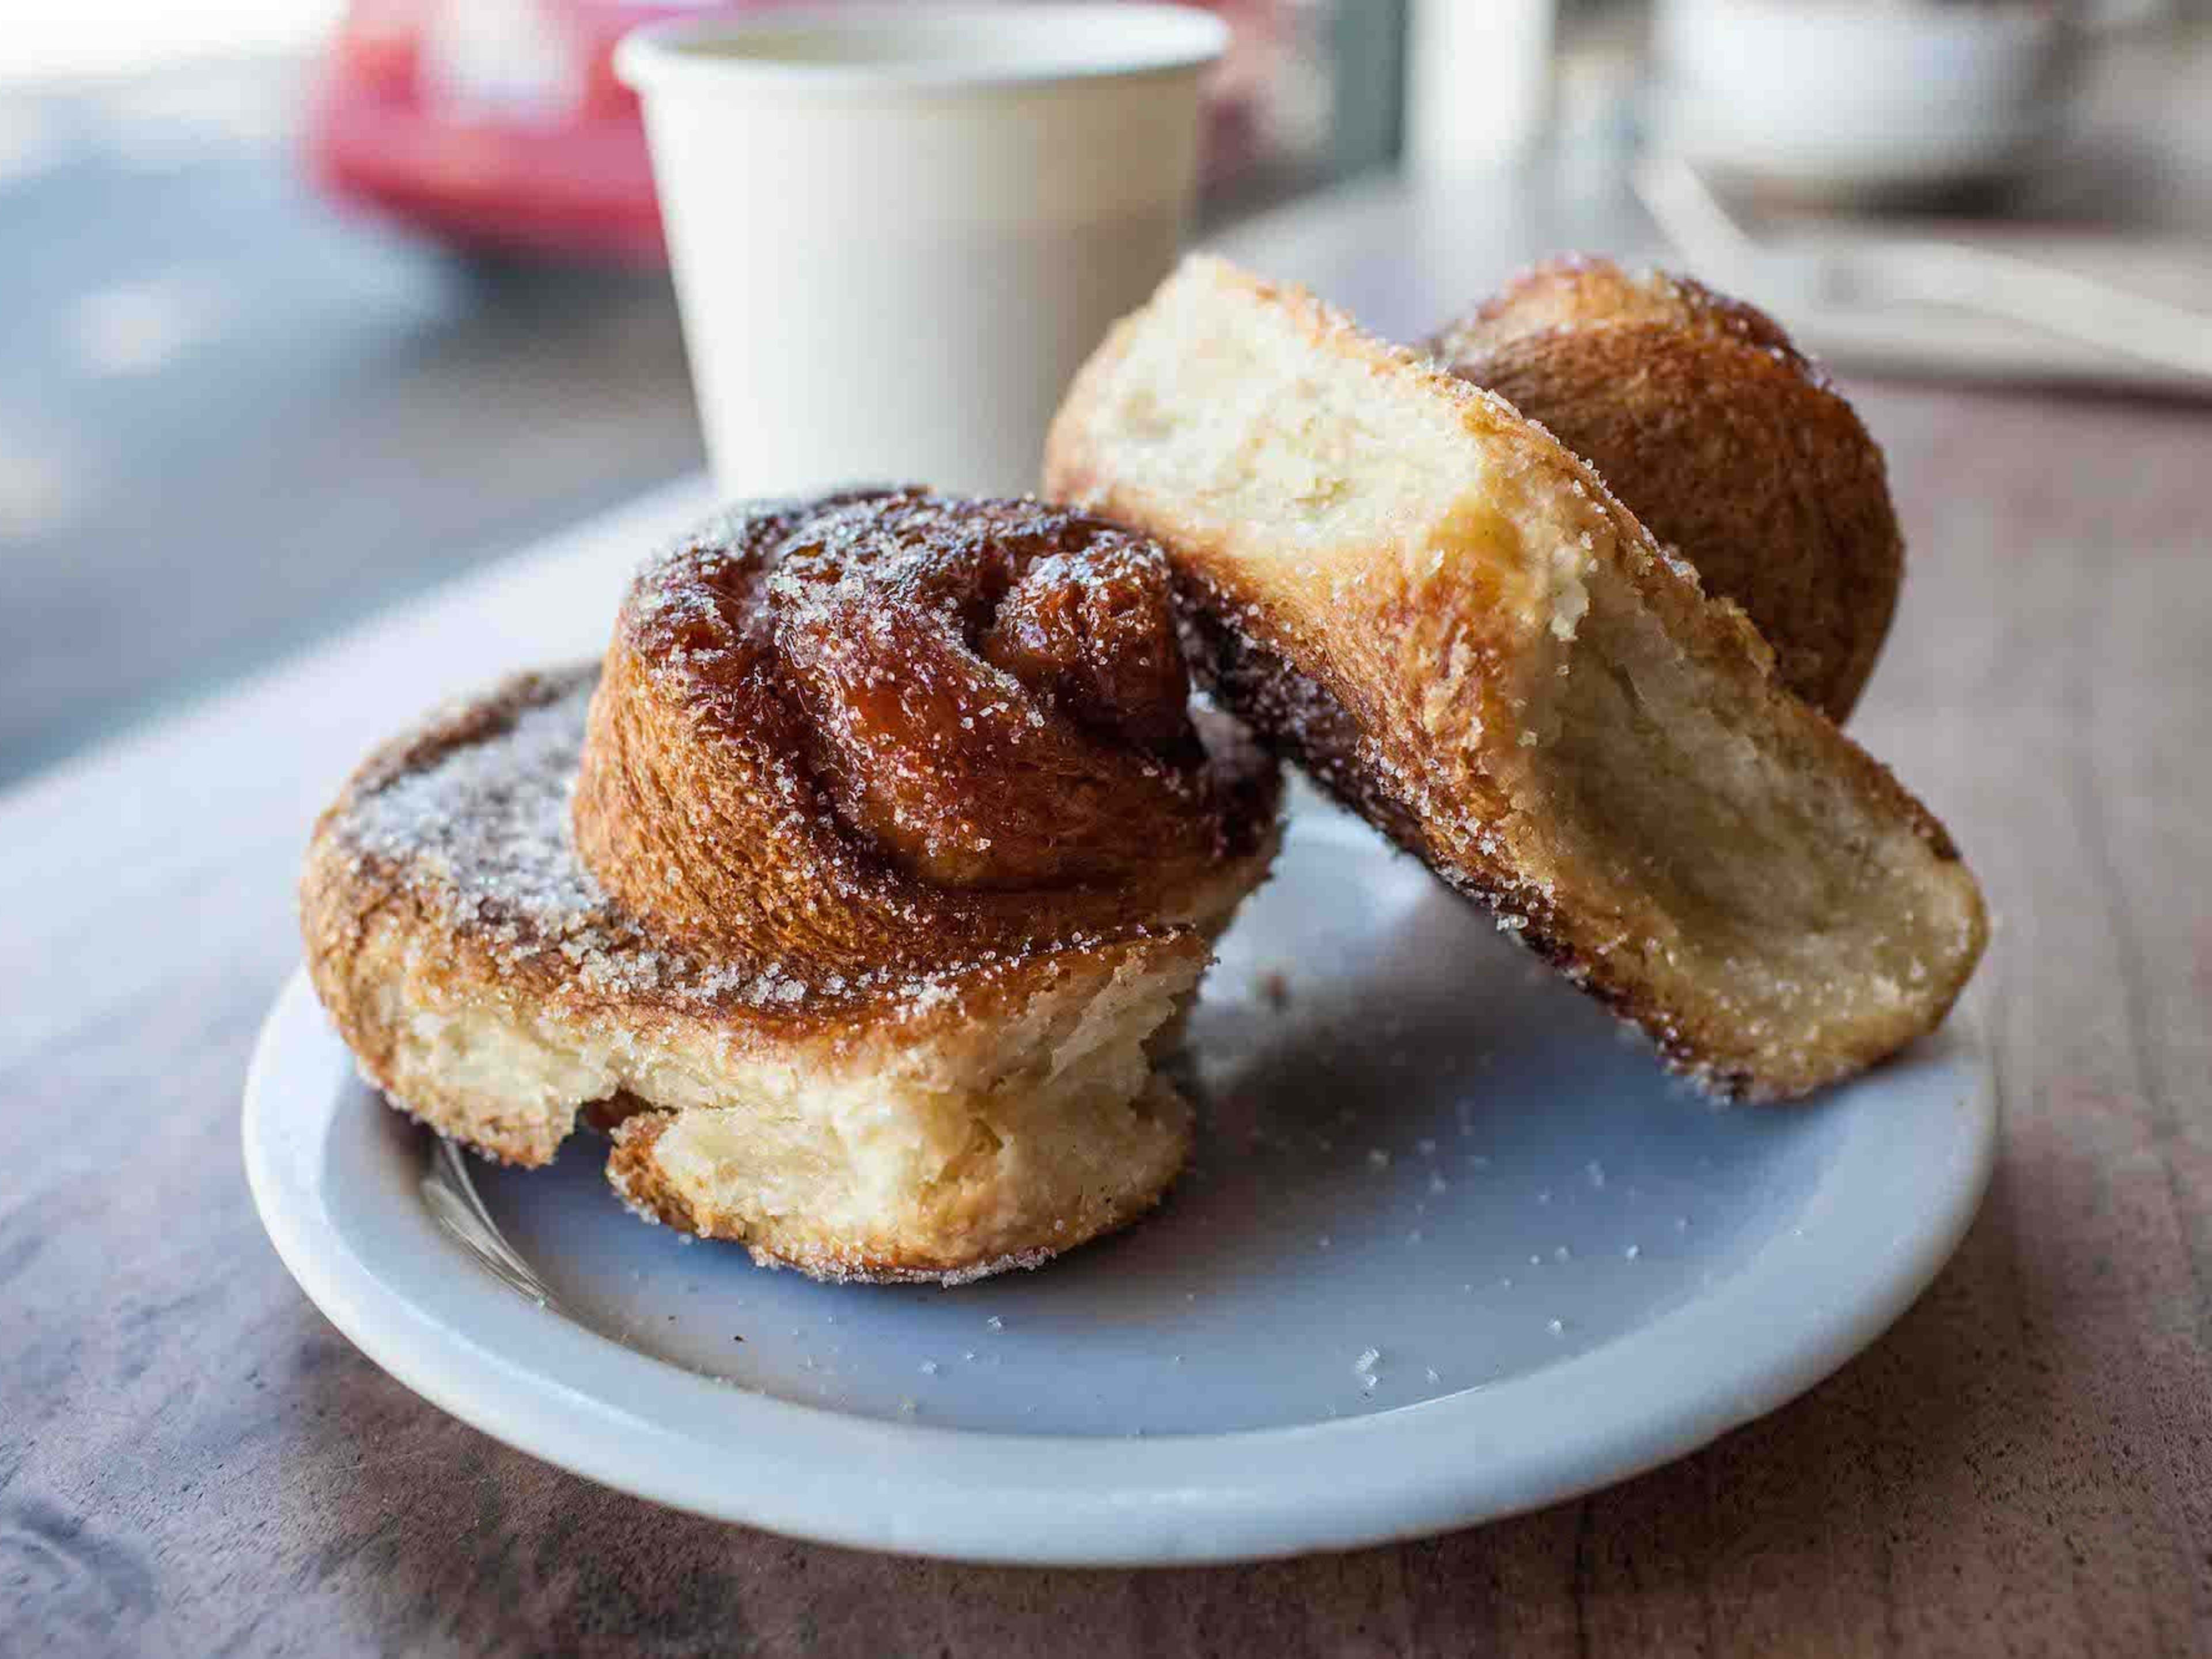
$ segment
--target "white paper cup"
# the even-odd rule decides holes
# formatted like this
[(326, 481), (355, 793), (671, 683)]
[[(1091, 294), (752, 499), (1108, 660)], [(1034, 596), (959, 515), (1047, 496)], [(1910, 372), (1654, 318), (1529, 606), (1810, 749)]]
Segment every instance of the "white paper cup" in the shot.
[(1181, 6), (1119, 4), (849, 6), (664, 22), (631, 33), (617, 50), (616, 72), (641, 95), (705, 435), (717, 487), (732, 496), (795, 493), (862, 480), (914, 481), (972, 492), (1018, 493), (1036, 486), (1045, 427), (1073, 374), (1109, 325), (1143, 301), (1175, 259), (1194, 195), (1200, 75), (1227, 44), (1218, 19)]

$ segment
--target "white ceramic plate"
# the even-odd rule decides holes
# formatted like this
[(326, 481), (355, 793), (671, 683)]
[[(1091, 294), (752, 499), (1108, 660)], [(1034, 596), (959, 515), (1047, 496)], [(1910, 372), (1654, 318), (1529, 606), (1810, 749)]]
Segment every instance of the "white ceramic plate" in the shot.
[(376, 1101), (297, 977), (270, 1015), (245, 1092), (245, 1149), (254, 1196), (276, 1247), (307, 1294), (368, 1355), (430, 1401), (512, 1445), (623, 1491), (708, 1515), (851, 1546), (987, 1561), (1142, 1564), (1265, 1557), (1433, 1532), (1547, 1504), (1673, 1459), (1795, 1396), (1876, 1336), (1926, 1285), (1961, 1237), (1986, 1180), (1995, 1131), (1987, 1070), (1956, 1024), (1871, 1077), (1797, 1108), (1713, 1108), (1662, 1077), (1646, 1052), (1366, 830), (1321, 808), (1300, 809), (1279, 871), (1225, 940), (1192, 1032), (1205, 1119), (1198, 1163), (1157, 1217), (1047, 1267), (953, 1291), (825, 1286), (635, 1222), (611, 1198), (587, 1133), (543, 1172), (468, 1164)]

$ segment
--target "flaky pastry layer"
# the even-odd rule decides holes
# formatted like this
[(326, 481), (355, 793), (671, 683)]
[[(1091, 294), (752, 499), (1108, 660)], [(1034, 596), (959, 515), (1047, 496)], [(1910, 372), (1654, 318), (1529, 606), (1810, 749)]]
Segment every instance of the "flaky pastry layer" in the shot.
[(1271, 845), (1253, 850), (1217, 912), (1192, 925), (1125, 929), (935, 968), (825, 974), (806, 962), (703, 955), (658, 937), (606, 894), (576, 855), (566, 823), (596, 669), (524, 677), (444, 712), (368, 762), (316, 829), (302, 884), (302, 918), (312, 978), (369, 1081), (402, 1109), (487, 1156), (530, 1165), (549, 1161), (594, 1102), (620, 1106), (609, 1178), (640, 1213), (700, 1234), (743, 1242), (757, 1259), (830, 1278), (960, 1280), (1040, 1261), (1133, 1218), (1158, 1200), (1188, 1155), (1188, 1108), (1153, 1074), (1146, 1048), (1190, 1000), (1209, 955), (1208, 933), (1264, 872)]
[(1880, 450), (1848, 404), (1765, 314), (1685, 278), (1656, 271), (1631, 273), (1601, 258), (1553, 259), (1533, 268), (1428, 343), (1455, 374), (1498, 393), (1593, 465), (1647, 529), (1696, 568), (1706, 593), (1739, 604), (1775, 652), (1781, 682), (1841, 724), (1857, 701), (1893, 618), (1905, 551)]
[(1203, 258), (1188, 260), (1139, 313), (1119, 325), (1079, 376), (1048, 440), (1048, 493), (1152, 533), (1176, 561), (1201, 678), (1262, 735), (1583, 986), (1650, 1034), (1669, 1062), (1719, 1093), (1758, 1097), (1798, 1096), (1870, 1065), (1938, 1024), (1974, 966), (1986, 936), (1979, 891), (1941, 826), (1879, 765), (1774, 680), (1770, 652), (1738, 610), (1706, 600), (1690, 567), (1662, 549), (1585, 463), (1508, 404), (1413, 353), (1379, 343), (1309, 295)]

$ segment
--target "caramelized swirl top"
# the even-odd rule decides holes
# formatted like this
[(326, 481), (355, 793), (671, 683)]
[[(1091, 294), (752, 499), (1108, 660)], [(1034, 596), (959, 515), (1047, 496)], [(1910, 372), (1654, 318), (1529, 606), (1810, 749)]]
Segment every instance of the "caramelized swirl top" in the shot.
[(1203, 921), (1229, 863), (1251, 856), (1266, 840), (1276, 802), (1273, 769), (1240, 744), (1205, 743), (1193, 724), (1165, 557), (1147, 538), (1097, 520), (1026, 501), (965, 501), (896, 489), (745, 508), (641, 571), (625, 605), (592, 722), (574, 814), (580, 849), (605, 886), (661, 927), (718, 947), (793, 948), (816, 958), (934, 960), (1149, 921)]

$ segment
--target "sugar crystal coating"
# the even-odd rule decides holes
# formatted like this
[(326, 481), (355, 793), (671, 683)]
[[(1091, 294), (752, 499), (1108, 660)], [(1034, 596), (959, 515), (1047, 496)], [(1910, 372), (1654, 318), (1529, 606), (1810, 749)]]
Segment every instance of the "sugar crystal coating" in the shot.
[(340, 805), (332, 827), (359, 858), (378, 861), (441, 921), (482, 943), (502, 969), (517, 969), (550, 952), (559, 957), (586, 990), (611, 998), (650, 994), (770, 1013), (882, 999), (911, 1018), (952, 1003), (967, 985), (1012, 971), (1022, 958), (1005, 952), (922, 974), (885, 968), (811, 981), (793, 963), (733, 954), (709, 957), (673, 947), (649, 933), (602, 888), (575, 852), (568, 813), (595, 673), (585, 670), (538, 682), (504, 726), (454, 743), (421, 764), (400, 764), (355, 792)]

